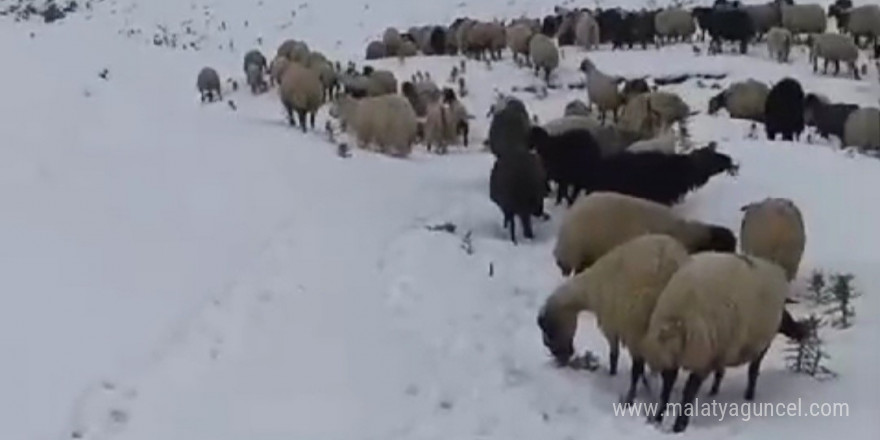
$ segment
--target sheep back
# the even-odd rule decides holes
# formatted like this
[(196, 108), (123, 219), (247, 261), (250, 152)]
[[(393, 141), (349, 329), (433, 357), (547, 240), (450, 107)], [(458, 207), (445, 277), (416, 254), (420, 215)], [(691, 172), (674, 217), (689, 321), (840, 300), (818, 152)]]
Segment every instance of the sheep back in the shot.
[(388, 56), (388, 50), (385, 44), (381, 41), (371, 41), (367, 46), (365, 56), (366, 60), (374, 60), (384, 58)]
[(706, 252), (693, 255), (672, 277), (656, 302), (642, 346), (646, 362), (652, 369), (665, 370), (680, 367), (692, 372), (707, 374), (721, 367), (739, 366), (758, 357), (768, 348), (780, 327), (788, 285), (783, 270), (777, 265), (757, 257), (715, 252)]
[(798, 269), (805, 247), (806, 241), (804, 221), (800, 210), (791, 200), (782, 198), (767, 198), (761, 201), (748, 204), (740, 208), (744, 213), (740, 229), (741, 251), (745, 254), (763, 258), (779, 265), (784, 269), (788, 282), (796, 277)]
[(280, 84), (279, 93), (282, 103), (287, 107), (299, 111), (316, 112), (323, 103), (323, 87), (318, 73), (296, 62), (291, 62), (284, 71)]
[(781, 16), (782, 26), (789, 30), (795, 35), (803, 33), (816, 34), (825, 32), (827, 25), (827, 20), (824, 9), (819, 4), (807, 4), (805, 5), (782, 5)]
[(850, 114), (846, 121), (844, 128), (844, 145), (855, 147), (865, 150), (880, 150), (880, 109), (868, 107), (859, 109)]

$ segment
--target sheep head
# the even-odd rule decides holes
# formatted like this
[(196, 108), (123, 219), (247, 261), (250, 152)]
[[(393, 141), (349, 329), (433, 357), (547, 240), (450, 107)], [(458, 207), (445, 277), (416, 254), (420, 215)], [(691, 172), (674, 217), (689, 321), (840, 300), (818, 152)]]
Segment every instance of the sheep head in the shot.
[(567, 365), (574, 353), (573, 340), (577, 324), (577, 315), (560, 307), (555, 307), (549, 303), (541, 309), (537, 318), (537, 323), (542, 332), (543, 343), (550, 352), (559, 366), (563, 366)]

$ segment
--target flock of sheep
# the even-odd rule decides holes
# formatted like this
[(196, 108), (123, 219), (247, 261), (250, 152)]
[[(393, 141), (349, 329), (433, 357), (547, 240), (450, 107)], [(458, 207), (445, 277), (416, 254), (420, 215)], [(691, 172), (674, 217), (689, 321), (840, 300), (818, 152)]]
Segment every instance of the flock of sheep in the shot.
[[(797, 341), (807, 337), (807, 329), (784, 309), (790, 283), (796, 277), (806, 241), (803, 214), (790, 199), (769, 198), (744, 206), (739, 238), (728, 228), (678, 216), (672, 207), (720, 173), (736, 174), (739, 167), (729, 155), (719, 152), (714, 141), (704, 148), (678, 148), (687, 139), (686, 121), (694, 113), (679, 95), (650, 86), (644, 79), (628, 80), (601, 70), (587, 57), (580, 64), (590, 102), (570, 101), (561, 117), (539, 125), (520, 99), (500, 94), (493, 105), (486, 145), (495, 157), (489, 184), (490, 199), (501, 209), (511, 240), (516, 243), (516, 218), (520, 220), (525, 238), (533, 238), (532, 217), (549, 218), (543, 205), (554, 183), (557, 205), (566, 200), (568, 205), (552, 253), (565, 280), (550, 296), (537, 317), (545, 345), (561, 365), (570, 365), (578, 312), (591, 311), (610, 346), (609, 373), (616, 374), (621, 342), (632, 357), (631, 381), (624, 401), (632, 403), (646, 366), (662, 374), (661, 409), (667, 403), (680, 368), (690, 372), (681, 403), (693, 402), (703, 381), (714, 372), (710, 395), (717, 393), (726, 368), (749, 364), (746, 400), (752, 400), (762, 360), (777, 332)], [(507, 23), (460, 18), (449, 26), (417, 26), (403, 33), (391, 27), (366, 47), (366, 59), (457, 54), (487, 62), (500, 60), (507, 48), (518, 66), (527, 66), (548, 81), (560, 62), (559, 46), (576, 45), (590, 50), (606, 42), (617, 48), (691, 40), (697, 32), (710, 35), (710, 53), (722, 52), (724, 42), (736, 42), (744, 54), (752, 41), (765, 38), (771, 59), (785, 63), (798, 36), (806, 33), (812, 62), (845, 63), (858, 80), (859, 39), (867, 37), (878, 52), (880, 6), (853, 7), (849, 0), (839, 0), (829, 10), (842, 33), (826, 33), (826, 15), (822, 7), (779, 2), (749, 6), (719, 0), (712, 7), (672, 8), (656, 11), (558, 9), (542, 19), (520, 18)], [(391, 71), (333, 63), (301, 41), (285, 40), (270, 63), (256, 50), (245, 55), (244, 73), (254, 94), (276, 86), (291, 125), (314, 129), (316, 111), (330, 101), (329, 114), (357, 139), (358, 146), (398, 157), (408, 156), (418, 141), (441, 152), (458, 141), (467, 147), (470, 116), (463, 105), (465, 61), (454, 67), (451, 76), (459, 91), (437, 85), (429, 73), (419, 72), (400, 85)], [(806, 93), (797, 79), (784, 78), (771, 87), (753, 79), (735, 82), (708, 101), (710, 115), (725, 109), (731, 117), (763, 123), (768, 139), (796, 140), (809, 125), (824, 137), (838, 136), (844, 145), (880, 151), (880, 109), (833, 103), (819, 93)], [(215, 70), (205, 67), (196, 80), (204, 100), (220, 99), (220, 79)], [(683, 412), (674, 422), (673, 432), (685, 430), (689, 415)], [(650, 417), (659, 423), (664, 415), (660, 412)]]

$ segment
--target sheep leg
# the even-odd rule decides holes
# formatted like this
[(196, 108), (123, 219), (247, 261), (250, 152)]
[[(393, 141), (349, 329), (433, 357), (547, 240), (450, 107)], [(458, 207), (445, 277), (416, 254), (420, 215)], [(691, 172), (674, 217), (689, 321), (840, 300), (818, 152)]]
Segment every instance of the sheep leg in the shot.
[(692, 405), (696, 397), (696, 395), (705, 377), (705, 375), (694, 372), (692, 372), (689, 376), (684, 388), (681, 404), (682, 412), (677, 417), (673, 425), (672, 431), (676, 434), (685, 430), (689, 422), (689, 417), (687, 411), (685, 411), (685, 405)]
[(644, 359), (636, 357), (633, 357), (631, 371), (630, 386), (623, 403), (626, 405), (632, 405), (637, 392), (637, 387), (639, 379), (643, 377), (645, 364)]
[(531, 223), (531, 217), (530, 213), (525, 215), (520, 215), (520, 220), (522, 224), (524, 237), (528, 239), (534, 239), (534, 235)]
[(709, 396), (713, 396), (717, 395), (720, 389), (720, 385), (722, 380), (724, 376), (725, 370), (724, 368), (719, 368), (715, 370), (714, 380), (709, 393)]
[(295, 120), (292, 106), (291, 106), (286, 103), (284, 103), (285, 110), (287, 114), (289, 125), (296, 127), (295, 126)]
[(304, 134), (307, 130), (306, 122), (306, 118), (307, 116), (306, 111), (302, 110), (298, 110), (297, 115), (301, 128)]
[(557, 183), (556, 206), (561, 204), (563, 198), (567, 198), (568, 188), (568, 183), (559, 182)]
[(504, 213), (504, 222), (505, 228), (509, 228), (509, 232), (511, 240), (514, 244), (517, 244), (515, 230), (515, 225), (514, 216), (509, 213)]
[(759, 373), (762, 361), (767, 351), (766, 347), (749, 365), (748, 370), (747, 388), (744, 396), (745, 400), (750, 401), (754, 400), (756, 383)]
[(860, 77), (858, 69), (856, 64), (854, 63), (856, 62), (852, 62), (851, 64), (850, 62), (850, 69), (852, 70), (854, 77), (855, 80), (860, 80)]
[(660, 404), (657, 409), (657, 413), (649, 417), (649, 421), (660, 424), (662, 422), (663, 416), (670, 399), (671, 392), (678, 375), (678, 368), (661, 371), (662, 381)]
[(840, 64), (839, 60), (835, 60), (834, 62), (835, 70), (835, 75), (838, 75), (840, 72)]
[(609, 374), (613, 376), (617, 374), (617, 370), (620, 350), (619, 338), (613, 337), (615, 338), (609, 338), (610, 349), (609, 354)]
[(312, 129), (314, 130), (315, 128), (315, 122), (316, 112), (311, 112), (309, 116), (310, 118), (310, 124)]

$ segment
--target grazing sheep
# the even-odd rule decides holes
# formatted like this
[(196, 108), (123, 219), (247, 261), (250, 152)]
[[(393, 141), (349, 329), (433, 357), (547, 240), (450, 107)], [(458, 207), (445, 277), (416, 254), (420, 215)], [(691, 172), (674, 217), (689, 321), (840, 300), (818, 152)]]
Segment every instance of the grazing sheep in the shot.
[(412, 41), (406, 40), (402, 42), (397, 54), (400, 59), (412, 57), (418, 55), (418, 49), (416, 45)]
[(576, 45), (591, 50), (595, 49), (599, 44), (599, 25), (595, 19), (587, 12), (581, 12), (575, 22), (575, 39)]
[(677, 94), (670, 92), (654, 91), (637, 95), (628, 100), (623, 108), (617, 125), (622, 131), (638, 134), (638, 139), (647, 139), (657, 136), (663, 127), (672, 126), (677, 122), (684, 128), (691, 114), (689, 106)]
[(520, 23), (508, 27), (506, 34), (507, 44), (512, 53), (512, 57), (516, 63), (520, 63), (520, 56), (524, 57), (525, 63), (530, 64), (529, 57), (529, 41), (533, 34), (533, 32), (527, 25)]
[(590, 109), (582, 100), (576, 99), (571, 101), (565, 106), (564, 111), (564, 116), (590, 116)]
[(365, 56), (366, 60), (374, 60), (384, 58), (389, 56), (389, 52), (385, 44), (381, 41), (371, 41), (366, 48), (366, 52)]
[(248, 64), (246, 67), (246, 80), (253, 94), (265, 92), (268, 88), (268, 86), (263, 75), (264, 71), (258, 64)]
[(336, 99), (330, 109), (330, 116), (339, 119), (344, 130), (355, 133), (359, 148), (366, 149), (373, 145), (377, 146), (379, 152), (396, 157), (405, 157), (410, 154), (417, 135), (418, 124), (416, 115), (408, 101), (402, 96), (394, 94), (388, 94), (379, 96), (356, 99), (349, 96), (342, 96)]
[(740, 230), (740, 244), (742, 253), (765, 259), (782, 267), (785, 272), (787, 281), (791, 282), (797, 275), (798, 269), (806, 245), (805, 227), (802, 214), (796, 205), (790, 199), (780, 198), (766, 198), (760, 201), (747, 204), (740, 209), (744, 213)]
[(551, 120), (545, 123), (543, 127), (551, 136), (561, 134), (568, 131), (582, 129), (589, 130), (598, 144), (602, 156), (606, 157), (623, 151), (636, 140), (636, 136), (621, 131), (610, 125), (603, 125), (597, 120), (591, 116), (573, 115), (569, 115)]
[(581, 190), (586, 186), (594, 168), (599, 165), (601, 155), (599, 147), (589, 130), (585, 129), (568, 130), (558, 134), (551, 135), (544, 128), (536, 126), (531, 128), (529, 136), (529, 146), (535, 148), (545, 168), (548, 180), (557, 182), (557, 190), (556, 205), (560, 204), (563, 198), (571, 205)]
[(739, 50), (740, 54), (747, 54), (748, 44), (754, 37), (756, 33), (754, 24), (752, 18), (746, 10), (738, 7), (720, 6), (713, 7), (707, 18), (708, 32), (711, 38), (709, 49), (709, 53), (718, 53), (722, 52), (722, 46), (724, 41), (734, 41), (739, 43)]
[(763, 122), (765, 102), (769, 93), (769, 88), (766, 84), (752, 79), (732, 84), (725, 90), (710, 99), (708, 107), (708, 113), (712, 115), (716, 114), (721, 108), (725, 108), (728, 112), (731, 118), (742, 119), (760, 122)]
[(880, 109), (867, 107), (859, 109), (853, 112), (847, 119), (844, 129), (844, 145), (858, 148), (864, 150), (870, 150), (877, 152), (880, 148)]
[(490, 58), (495, 59), (495, 57), (491, 50), (493, 41), (496, 37), (495, 32), (495, 28), (492, 23), (488, 22), (477, 21), (467, 29), (464, 35), (464, 43), (465, 41), (464, 53), (479, 60), (483, 58), (484, 54), (489, 53)]
[(824, 138), (829, 139), (830, 135), (834, 135), (843, 140), (844, 138), (844, 128), (847, 120), (851, 114), (859, 108), (856, 104), (833, 104), (825, 102), (816, 94), (811, 93), (806, 96), (804, 103), (804, 121), (806, 125), (816, 127), (817, 132)]
[(615, 247), (588, 269), (565, 281), (547, 298), (538, 315), (537, 322), (542, 332), (543, 342), (560, 365), (566, 365), (574, 352), (573, 341), (577, 325), (578, 314), (583, 310), (595, 313), (597, 325), (609, 344), (609, 375), (616, 375), (620, 346), (621, 342), (629, 351), (632, 362), (630, 385), (623, 402), (630, 405), (635, 398), (637, 383), (644, 373), (644, 362), (641, 352), (641, 343), (645, 336), (651, 316), (658, 298), (672, 276), (689, 258), (689, 254), (682, 244), (671, 236), (659, 234), (647, 234), (635, 238)]
[(295, 47), (298, 45), (298, 41), (291, 39), (286, 40), (278, 47), (276, 55), (278, 57), (284, 57), (290, 60)]
[(594, 192), (578, 199), (568, 211), (562, 221), (553, 253), (557, 264), (563, 276), (579, 273), (590, 267), (600, 258), (617, 246), (639, 236), (652, 233), (669, 235), (680, 241), (690, 253), (714, 250), (721, 252), (736, 252), (736, 238), (732, 231), (722, 226), (703, 223), (682, 218), (669, 207), (647, 200), (612, 192)]
[(694, 23), (694, 19), (690, 12), (681, 8), (670, 8), (658, 12), (655, 17), (655, 28), (660, 41), (685, 41), (689, 40), (696, 30), (696, 26)]
[(218, 73), (212, 67), (205, 67), (199, 71), (197, 78), (197, 88), (201, 95), (201, 102), (212, 102), (216, 100), (222, 100), (221, 83)]
[(397, 56), (399, 50), (403, 42), (403, 40), (398, 30), (392, 27), (388, 27), (383, 33), (382, 38), (382, 42), (386, 49), (387, 56)]
[(804, 92), (799, 82), (792, 78), (786, 77), (773, 86), (767, 96), (764, 109), (764, 120), (767, 139), (772, 141), (776, 139), (776, 134), (781, 134), (784, 141), (798, 140), (804, 129)]
[[(308, 46), (305, 42), (294, 40), (287, 40), (279, 49), (279, 55), (284, 56), (291, 61), (297, 62), (302, 64), (306, 64), (310, 51)], [(284, 49), (283, 55), (281, 52)]]
[(283, 56), (276, 56), (269, 65), (270, 82), (276, 85), (280, 85), (281, 79), (284, 72), (290, 62), (289, 59)]
[(791, 32), (784, 28), (778, 27), (774, 27), (767, 32), (767, 45), (769, 57), (774, 60), (781, 63), (787, 63), (789, 58), (790, 53), (793, 42), (793, 37)]
[(526, 151), (531, 123), (528, 113), (524, 105), (520, 100), (511, 97), (504, 103), (503, 107), (497, 105), (496, 111), (491, 120), (488, 135), (488, 143), (491, 152), (497, 157), (516, 151)]
[(592, 104), (596, 105), (601, 122), (604, 124), (606, 120), (606, 112), (611, 111), (615, 123), (618, 119), (618, 110), (624, 101), (623, 96), (618, 89), (618, 84), (625, 80), (621, 77), (608, 75), (599, 70), (589, 58), (584, 58), (580, 65), (580, 70), (586, 74), (587, 78), (586, 83), (586, 87), (589, 99)]
[(339, 85), (339, 76), (331, 63), (325, 59), (317, 58), (313, 58), (308, 66), (310, 69), (318, 73), (322, 86), (323, 93), (325, 101), (331, 99), (334, 95)]
[(593, 191), (611, 191), (645, 199), (670, 206), (678, 203), (690, 192), (702, 187), (714, 176), (724, 172), (730, 175), (736, 175), (738, 168), (733, 162), (730, 156), (716, 151), (716, 147), (713, 143), (706, 147), (697, 149), (685, 154), (669, 154), (664, 152), (650, 151), (635, 153), (628, 150), (605, 158), (595, 170), (591, 180)]
[(529, 56), (536, 75), (543, 69), (545, 82), (549, 83), (551, 73), (558, 67), (560, 58), (558, 49), (551, 39), (541, 34), (534, 34), (529, 41)]
[(833, 63), (835, 67), (835, 74), (840, 73), (840, 62), (842, 61), (847, 64), (856, 80), (860, 79), (858, 68), (856, 64), (859, 55), (858, 50), (851, 36), (831, 33), (824, 33), (811, 36), (812, 42), (810, 45), (810, 58), (813, 64), (813, 72), (818, 72), (818, 59), (823, 58), (824, 62), (823, 69), (823, 73), (827, 73), (829, 61)]
[[(705, 252), (693, 256), (671, 278), (657, 300), (641, 348), (646, 362), (651, 368), (662, 372), (663, 383), (659, 408), (665, 408), (680, 367), (691, 372), (683, 391), (682, 406), (692, 404), (704, 379), (715, 370), (716, 375), (710, 395), (716, 394), (725, 368), (749, 363), (745, 400), (754, 400), (756, 381), (763, 357), (781, 326), (788, 286), (783, 270), (777, 265), (757, 257), (717, 252)], [(673, 432), (684, 432), (689, 422), (689, 412), (680, 412), (673, 425)], [(651, 419), (658, 424), (662, 421), (664, 410), (659, 410)]]
[(279, 89), (279, 96), (287, 113), (289, 124), (295, 127), (294, 112), (296, 112), (302, 131), (306, 132), (306, 118), (308, 114), (313, 131), (315, 127), (315, 115), (324, 102), (323, 86), (318, 73), (295, 62), (291, 62), (286, 69), (282, 77)]
[(367, 86), (367, 96), (378, 96), (388, 94), (396, 94), (398, 91), (398, 87), (397, 80), (392, 72), (388, 70), (369, 70)]
[(519, 217), (523, 230), (523, 235), (528, 239), (534, 239), (531, 222), (531, 216), (544, 216), (543, 200), (547, 193), (546, 182), (546, 175), (538, 157), (531, 152), (515, 149), (502, 156), (497, 157), (490, 176), (490, 199), (499, 207), (503, 214), (505, 228), (509, 230), (511, 241), (516, 245), (515, 217)]
[(502, 53), (507, 41), (506, 34), (506, 28), (501, 24), (495, 21), (488, 23), (490, 39), (489, 50), (493, 60), (500, 60), (502, 57)]
[(825, 12), (822, 7), (817, 4), (795, 5), (789, 5), (783, 4), (781, 7), (781, 21), (782, 27), (786, 28), (795, 36), (805, 33), (808, 34), (817, 34), (826, 32), (827, 22)]

